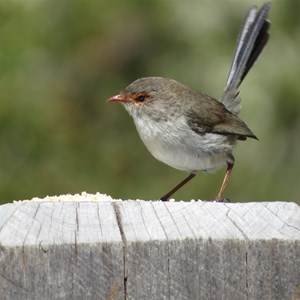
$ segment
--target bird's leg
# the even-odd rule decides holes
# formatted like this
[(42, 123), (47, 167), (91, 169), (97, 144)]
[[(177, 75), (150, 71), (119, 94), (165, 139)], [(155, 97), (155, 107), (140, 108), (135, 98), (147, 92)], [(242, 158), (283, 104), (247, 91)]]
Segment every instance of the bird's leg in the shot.
[(228, 183), (230, 175), (232, 171), (234, 164), (235, 163), (229, 163), (228, 161), (227, 166), (227, 170), (224, 178), (220, 189), (216, 198), (215, 201), (220, 202), (224, 201), (223, 200), (222, 197), (225, 189)]
[(190, 175), (183, 180), (170, 191), (159, 199), (162, 201), (168, 201), (169, 197), (171, 196), (183, 186), (193, 178), (197, 175), (195, 173), (191, 173)]

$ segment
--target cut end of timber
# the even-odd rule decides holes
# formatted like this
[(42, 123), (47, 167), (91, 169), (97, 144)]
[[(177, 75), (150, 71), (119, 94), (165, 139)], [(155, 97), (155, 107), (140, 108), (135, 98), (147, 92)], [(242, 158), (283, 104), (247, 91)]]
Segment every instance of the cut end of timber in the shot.
[(116, 200), (109, 196), (98, 193), (90, 194), (84, 192), (76, 195), (64, 195), (39, 198), (0, 205), (0, 295), (5, 295), (6, 300), (25, 299), (61, 299), (62, 295), (71, 295), (81, 299), (228, 299), (236, 300), (253, 299), (299, 299), (300, 273), (299, 263), (300, 243), (300, 207), (295, 203), (283, 202), (218, 203), (209, 201), (172, 201)]

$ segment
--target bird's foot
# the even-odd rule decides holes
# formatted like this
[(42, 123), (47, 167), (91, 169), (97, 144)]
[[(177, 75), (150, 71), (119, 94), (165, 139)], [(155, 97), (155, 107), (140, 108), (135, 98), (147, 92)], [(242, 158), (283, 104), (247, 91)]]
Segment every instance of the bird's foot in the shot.
[(169, 200), (169, 198), (168, 197), (164, 197), (164, 196), (159, 199), (164, 202), (170, 201)]
[(229, 198), (219, 198), (217, 197), (213, 202), (228, 203), (230, 203), (231, 202)]

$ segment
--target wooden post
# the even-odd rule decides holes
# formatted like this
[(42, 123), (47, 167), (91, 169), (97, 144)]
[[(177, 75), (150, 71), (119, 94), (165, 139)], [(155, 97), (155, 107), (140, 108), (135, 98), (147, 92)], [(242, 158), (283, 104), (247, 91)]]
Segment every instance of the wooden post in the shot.
[(300, 207), (294, 203), (280, 202), (258, 203), (218, 203), (197, 201), (191, 202), (131, 201), (116, 201), (106, 196), (98, 194), (94, 195), (83, 193), (82, 195), (51, 197), (0, 205), (0, 300), (47, 299), (178, 299), (279, 299), (300, 299)]

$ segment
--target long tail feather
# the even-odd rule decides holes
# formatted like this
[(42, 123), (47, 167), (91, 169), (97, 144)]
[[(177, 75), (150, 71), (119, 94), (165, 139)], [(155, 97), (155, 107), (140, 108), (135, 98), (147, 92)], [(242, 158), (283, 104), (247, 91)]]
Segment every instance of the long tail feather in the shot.
[(224, 92), (220, 100), (229, 110), (236, 114), (238, 114), (240, 110), (240, 102), (238, 89), (243, 80), (255, 62), (268, 41), (270, 23), (267, 19), (268, 13), (271, 7), (271, 3), (265, 3), (259, 11), (258, 11), (256, 7), (252, 7), (247, 14), (239, 35), (237, 43), (237, 46), (232, 64), (229, 73)]

